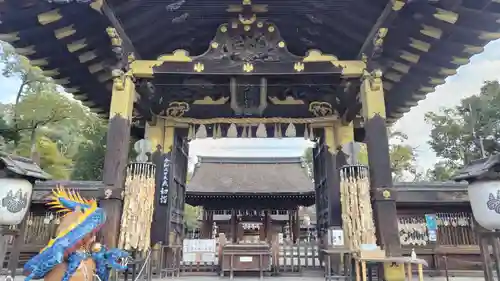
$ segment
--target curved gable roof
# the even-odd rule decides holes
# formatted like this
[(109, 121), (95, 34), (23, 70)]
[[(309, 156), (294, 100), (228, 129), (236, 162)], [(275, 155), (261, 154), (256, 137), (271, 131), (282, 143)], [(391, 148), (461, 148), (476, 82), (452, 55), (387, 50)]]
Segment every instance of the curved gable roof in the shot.
[(187, 187), (187, 193), (207, 194), (234, 193), (252, 194), (267, 193), (277, 194), (278, 193), (287, 194), (296, 193), (300, 194), (314, 192), (313, 184), (307, 173), (307, 169), (299, 157), (295, 157), (279, 158), (275, 157), (263, 158), (240, 158), (200, 157), (200, 161), (195, 169), (193, 176)]

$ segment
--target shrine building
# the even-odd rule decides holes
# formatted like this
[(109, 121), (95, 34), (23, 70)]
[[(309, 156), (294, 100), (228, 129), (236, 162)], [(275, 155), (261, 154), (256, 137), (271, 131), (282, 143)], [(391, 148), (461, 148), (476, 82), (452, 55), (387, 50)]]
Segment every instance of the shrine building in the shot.
[(200, 157), (186, 191), (186, 203), (195, 206), (202, 206), (204, 211), (201, 233), (201, 238), (212, 238), (215, 224), (218, 233), (225, 233), (226, 237), (234, 242), (243, 241), (271, 241), (274, 236), (281, 233), (295, 241), (299, 238), (301, 225), (299, 211), (299, 206), (311, 206), (315, 200), (314, 188), (306, 165), (300, 157), (239, 158), (219, 157)]

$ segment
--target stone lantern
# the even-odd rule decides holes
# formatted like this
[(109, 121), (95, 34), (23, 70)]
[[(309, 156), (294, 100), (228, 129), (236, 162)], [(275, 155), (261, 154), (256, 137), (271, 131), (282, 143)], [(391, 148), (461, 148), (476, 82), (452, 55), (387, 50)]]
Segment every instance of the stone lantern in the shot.
[(21, 223), (29, 210), (34, 183), (38, 180), (45, 180), (50, 179), (50, 175), (42, 171), (40, 167), (30, 159), (0, 152), (0, 262), (3, 262), (7, 248), (8, 235), (18, 235), (18, 231), (10, 229)]
[(488, 230), (500, 230), (500, 155), (495, 155), (488, 158), (473, 161), (462, 169), (454, 178), (455, 181), (466, 181), (469, 183), (468, 188), (468, 194), (474, 218), (479, 225)]

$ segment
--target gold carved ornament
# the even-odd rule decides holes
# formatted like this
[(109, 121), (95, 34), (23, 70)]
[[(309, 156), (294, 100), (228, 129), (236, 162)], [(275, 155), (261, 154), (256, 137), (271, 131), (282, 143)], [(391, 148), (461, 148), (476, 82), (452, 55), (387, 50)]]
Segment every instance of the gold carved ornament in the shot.
[(188, 103), (184, 102), (171, 102), (165, 112), (166, 116), (175, 118), (182, 117), (185, 113), (189, 111), (190, 107)]
[(381, 70), (377, 69), (370, 73), (366, 71), (365, 71), (363, 75), (363, 79), (368, 81), (370, 88), (371, 91), (381, 91), (383, 88), (382, 76), (383, 74)]
[(123, 70), (119, 69), (114, 69), (113, 71), (112, 69), (113, 84), (114, 90), (121, 91), (123, 91), (125, 88), (125, 81), (127, 77), (127, 76), (133, 78), (133, 75), (129, 72), (125, 73)]
[(296, 62), (294, 65), (294, 69), (296, 72), (300, 72), (304, 71), (305, 68), (304, 63), (300, 62)]
[(386, 28), (379, 28), (375, 37), (373, 40), (373, 42), (374, 46), (379, 47), (380, 47), (383, 45), (384, 39), (386, 36), (388, 32), (388, 29)]
[(122, 40), (119, 35), (115, 28), (111, 27), (107, 27), (109, 28), (106, 28), (106, 31), (111, 40), (111, 42), (112, 46), (117, 47), (123, 46), (122, 45)]
[(331, 104), (327, 102), (314, 101), (309, 104), (309, 112), (311, 112), (314, 116), (318, 117), (322, 117), (329, 116), (333, 115), (334, 111)]
[(388, 190), (384, 190), (382, 193), (382, 195), (384, 198), (385, 199), (390, 199), (391, 195), (391, 192)]
[(254, 67), (252, 63), (247, 63), (249, 62), (245, 63), (244, 63), (243, 67), (243, 71), (246, 72), (252, 72), (254, 69)]
[(195, 64), (194, 67), (194, 71), (199, 73), (204, 71), (204, 64), (203, 64), (199, 62)]

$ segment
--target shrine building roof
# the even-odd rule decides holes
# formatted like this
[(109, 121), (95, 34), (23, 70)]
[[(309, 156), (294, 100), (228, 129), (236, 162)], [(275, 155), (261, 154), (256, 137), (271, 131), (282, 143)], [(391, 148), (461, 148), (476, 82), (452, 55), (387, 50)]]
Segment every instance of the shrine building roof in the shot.
[[(469, 63), (470, 57), (481, 52), (487, 43), (500, 37), (500, 2), (490, 0), (453, 0), (431, 1), (417, 0), (411, 1), (389, 0), (342, 0), (262, 1), (256, 0), (253, 4), (260, 5), (258, 17), (272, 22), (279, 30), (289, 52), (298, 56), (305, 56), (308, 50), (315, 49), (335, 56), (340, 60), (359, 60), (369, 50), (382, 26), (387, 27), (387, 34), (383, 36), (383, 47), (376, 59), (377, 64), (383, 70), (388, 122), (394, 122), (445, 81), (447, 77), (456, 73), (458, 67)], [(198, 0), (161, 1), (149, 0), (97, 0), (86, 3), (73, 2), (64, 4), (50, 3), (55, 1), (33, 0), (0, 0), (0, 40), (11, 43), (19, 53), (28, 57), (34, 65), (39, 66), (44, 70), (44, 74), (53, 78), (69, 92), (98, 113), (107, 114), (110, 103), (112, 83), (111, 69), (123, 58), (116, 55), (121, 50), (113, 49), (106, 29), (113, 26), (123, 39), (123, 51), (134, 52), (137, 59), (155, 59), (161, 55), (179, 49), (186, 49), (192, 57), (200, 55), (208, 50), (218, 27), (239, 15), (231, 13), (235, 1), (225, 0), (206, 1)], [(224, 165), (257, 166), (261, 164), (233, 164)], [(251, 185), (261, 189), (271, 185)], [(274, 168), (285, 166), (289, 164), (275, 164)], [(282, 177), (273, 184), (288, 180)], [(293, 172), (288, 177), (295, 177)]]
[(314, 194), (314, 189), (312, 181), (308, 175), (308, 170), (300, 157), (239, 158), (223, 157), (200, 157), (191, 179), (187, 186), (186, 192), (187, 196), (192, 195), (231, 195), (235, 194), (244, 195), (309, 195)]

